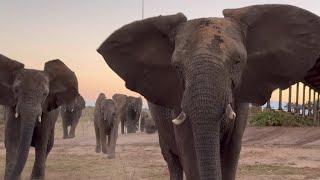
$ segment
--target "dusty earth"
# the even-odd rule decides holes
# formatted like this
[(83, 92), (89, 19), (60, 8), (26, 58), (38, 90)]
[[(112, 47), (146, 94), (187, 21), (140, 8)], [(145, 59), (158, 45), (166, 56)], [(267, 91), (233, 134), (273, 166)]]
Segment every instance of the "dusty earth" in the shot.
[[(161, 156), (157, 134), (148, 135), (143, 133), (126, 135), (119, 135), (116, 158), (112, 160), (107, 159), (105, 155), (94, 153), (95, 141), (94, 132), (91, 123), (81, 123), (77, 130), (77, 138), (65, 140), (61, 139), (61, 123), (57, 123), (56, 128), (56, 139), (54, 147), (48, 158), (46, 172), (47, 179), (52, 180), (60, 180), (69, 179), (82, 180), (95, 179), (100, 180), (104, 179), (121, 180), (150, 179), (154, 180), (159, 179), (169, 179), (166, 164)], [(320, 179), (320, 128), (262, 128), (248, 127), (244, 136), (243, 141), (244, 145), (241, 153), (240, 164), (237, 175), (237, 179), (246, 180), (264, 180), (310, 179)], [(23, 179), (28, 179), (32, 168), (34, 157), (34, 152), (32, 148), (26, 167), (23, 172)], [(0, 178), (4, 175), (5, 149), (1, 141), (0, 152)]]

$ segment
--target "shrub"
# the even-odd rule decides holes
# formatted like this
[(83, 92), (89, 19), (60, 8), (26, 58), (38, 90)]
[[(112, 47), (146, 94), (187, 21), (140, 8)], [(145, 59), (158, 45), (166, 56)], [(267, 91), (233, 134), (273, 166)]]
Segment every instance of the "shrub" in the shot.
[(264, 111), (251, 117), (249, 120), (250, 125), (257, 126), (279, 126), (296, 127), (313, 126), (315, 125), (313, 121), (313, 120), (292, 114), (287, 112), (279, 111)]

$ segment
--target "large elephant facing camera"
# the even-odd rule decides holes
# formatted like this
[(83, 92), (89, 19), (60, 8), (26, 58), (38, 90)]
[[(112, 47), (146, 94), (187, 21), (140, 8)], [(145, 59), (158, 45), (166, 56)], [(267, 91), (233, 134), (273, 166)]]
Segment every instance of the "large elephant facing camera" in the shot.
[(235, 9), (223, 10), (224, 18), (204, 18), (189, 20), (181, 13), (174, 15), (153, 17), (126, 25), (113, 33), (97, 50), (104, 58), (106, 62), (126, 83), (126, 87), (143, 95), (149, 102), (152, 115), (158, 126), (160, 144), (163, 156), (167, 162), (171, 179), (182, 179), (184, 170), (187, 179), (235, 179), (242, 137), (246, 123), (248, 103), (262, 105), (269, 99), (273, 90), (277, 88), (284, 89), (299, 81), (308, 81), (308, 77), (318, 72), (319, 65), (316, 65), (320, 55), (320, 18), (316, 15), (302, 9), (287, 5), (258, 5)]
[(67, 104), (73, 101), (78, 94), (78, 85), (76, 76), (61, 60), (54, 60), (46, 62), (43, 71), (30, 69), (25, 69), (23, 64), (17, 61), (12, 60), (0, 54), (0, 104), (6, 105), (5, 136), (6, 159), (4, 180), (14, 180), (19, 179), (28, 157), (30, 146), (35, 147), (35, 160), (31, 176), (31, 179), (44, 179), (45, 173), (45, 165), (47, 157), (54, 143), (54, 127), (59, 112), (57, 109), (60, 105)]
[[(80, 95), (76, 97), (75, 100), (68, 104), (61, 106), (61, 112), (60, 112), (62, 120), (63, 132), (63, 138), (65, 139), (70, 138), (74, 138), (75, 136), (75, 130), (79, 122), (79, 120), (82, 114), (82, 111), (85, 107), (85, 101), (81, 95)], [(70, 125), (70, 129), (68, 133), (68, 128)]]
[(122, 94), (114, 94), (113, 97), (114, 100), (120, 99), (122, 104), (120, 109), (118, 109), (118, 117), (120, 118), (121, 126), (121, 133), (124, 134), (125, 130), (125, 126), (127, 130), (127, 133), (134, 133), (138, 130), (139, 120), (140, 115), (142, 108), (142, 99), (141, 97), (137, 97), (129, 96)]

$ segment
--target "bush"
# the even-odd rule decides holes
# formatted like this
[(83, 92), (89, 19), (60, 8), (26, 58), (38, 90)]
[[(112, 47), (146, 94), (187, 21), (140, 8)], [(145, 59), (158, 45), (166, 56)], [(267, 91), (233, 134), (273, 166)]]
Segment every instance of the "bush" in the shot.
[(293, 127), (297, 127), (314, 126), (315, 125), (313, 121), (313, 120), (299, 116), (289, 113), (281, 111), (264, 111), (260, 113), (255, 115), (249, 119), (249, 121), (250, 125), (257, 126), (282, 126)]

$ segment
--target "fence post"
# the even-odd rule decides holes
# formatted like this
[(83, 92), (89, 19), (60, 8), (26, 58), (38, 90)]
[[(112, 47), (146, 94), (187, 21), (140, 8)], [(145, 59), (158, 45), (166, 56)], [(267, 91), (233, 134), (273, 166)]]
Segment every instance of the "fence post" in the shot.
[(288, 112), (291, 112), (291, 98), (292, 90), (292, 86), (289, 87), (289, 91), (288, 104)]
[(311, 87), (309, 87), (308, 101), (308, 115), (310, 118), (311, 114)]
[(319, 108), (319, 102), (320, 94), (318, 91), (317, 94), (317, 104), (316, 109), (317, 119), (317, 123), (318, 127), (320, 125), (319, 122), (320, 124), (319, 117), (320, 119)]
[(278, 110), (282, 110), (282, 91), (279, 87), (279, 101)]
[(316, 92), (317, 91), (313, 90), (313, 99), (312, 112), (314, 123), (315, 125), (317, 122), (316, 117), (317, 119), (316, 115), (317, 117), (316, 108), (316, 102), (315, 95), (316, 97)]
[(302, 106), (302, 116), (305, 117), (305, 90), (306, 86), (307, 85), (303, 84), (303, 93)]

